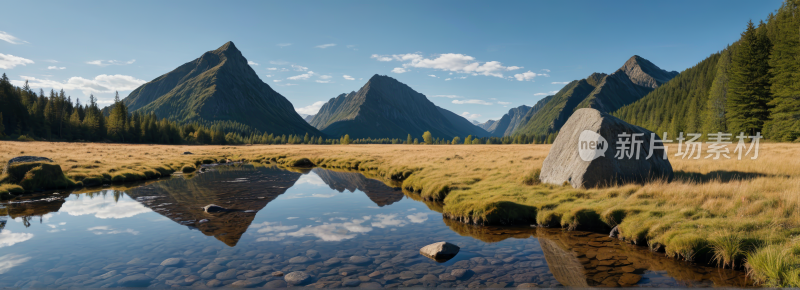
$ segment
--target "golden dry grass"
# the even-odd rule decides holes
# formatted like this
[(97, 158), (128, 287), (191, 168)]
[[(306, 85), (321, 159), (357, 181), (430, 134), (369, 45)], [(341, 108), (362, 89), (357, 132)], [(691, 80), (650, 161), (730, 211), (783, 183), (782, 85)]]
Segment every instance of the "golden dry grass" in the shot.
[[(270, 160), (281, 165), (305, 164), (306, 158), (317, 166), (361, 171), (371, 176), (386, 178), (403, 179), (402, 186), (426, 199), (443, 199), (443, 214), (451, 218), (472, 223), (536, 223), (540, 225), (600, 229), (619, 225), (621, 236), (629, 241), (665, 251), (668, 256), (690, 260), (707, 254), (713, 247), (710, 235), (717, 232), (741, 233), (751, 252), (766, 245), (780, 245), (784, 248), (797, 248), (800, 231), (800, 144), (767, 143), (761, 145), (758, 160), (681, 159), (670, 154), (670, 160), (677, 177), (670, 183), (659, 181), (596, 189), (582, 189), (531, 182), (531, 178), (541, 167), (551, 145), (266, 145), (244, 146), (189, 146), (24, 142), (0, 142), (0, 162), (19, 155), (47, 156), (59, 163), (68, 176), (75, 177), (144, 170), (161, 166), (179, 170), (183, 165), (194, 164), (203, 159), (232, 158), (261, 162)], [(743, 261), (731, 261), (725, 264), (742, 265)], [(192, 151), (194, 155), (180, 155), (185, 151)], [(675, 145), (669, 149), (674, 154)]]

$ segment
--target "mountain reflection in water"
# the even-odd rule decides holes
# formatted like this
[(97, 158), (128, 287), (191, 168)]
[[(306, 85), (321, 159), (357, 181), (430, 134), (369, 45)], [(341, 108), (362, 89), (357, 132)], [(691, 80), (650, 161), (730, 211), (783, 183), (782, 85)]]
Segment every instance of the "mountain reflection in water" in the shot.
[[(303, 271), (311, 275), (311, 286), (327, 287), (359, 284), (371, 287), (419, 286), (432, 287), (513, 287), (528, 283), (544, 287), (599, 287), (638, 286), (672, 287), (749, 286), (742, 272), (688, 264), (599, 234), (527, 227), (480, 227), (441, 218), (443, 203), (422, 200), (418, 195), (353, 172), (340, 172), (317, 168), (291, 170), (242, 164), (231, 166), (215, 166), (205, 173), (174, 177), (129, 188), (62, 195), (44, 194), (35, 198), (22, 198), (0, 203), (0, 260), (0, 287), (108, 287), (127, 286), (122, 278), (135, 275), (151, 287), (204, 286), (215, 283), (273, 287), (286, 287), (283, 277), (271, 276), (272, 271)], [(446, 240), (461, 246), (461, 252), (449, 262), (437, 263), (419, 255), (417, 250), (425, 244)], [(159, 266), (166, 258), (181, 257), (183, 265), (176, 268)], [(203, 206), (216, 204), (229, 210), (215, 213), (205, 213)], [(449, 273), (466, 268), (469, 274), (458, 278)], [(36, 222), (47, 226), (36, 232)], [(176, 228), (187, 228), (198, 231), (177, 231)]]

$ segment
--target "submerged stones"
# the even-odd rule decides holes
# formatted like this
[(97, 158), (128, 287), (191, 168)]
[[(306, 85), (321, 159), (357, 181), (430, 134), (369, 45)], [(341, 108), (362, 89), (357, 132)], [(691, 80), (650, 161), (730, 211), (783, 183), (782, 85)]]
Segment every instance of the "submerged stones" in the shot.
[(655, 179), (671, 180), (674, 175), (672, 167), (662, 147), (661, 139), (652, 132), (640, 127), (629, 124), (615, 117), (590, 108), (584, 108), (574, 112), (561, 129), (542, 165), (540, 180), (544, 183), (560, 185), (568, 183), (574, 188), (608, 186), (632, 182), (641, 183)]
[(165, 260), (159, 265), (166, 267), (179, 267), (185, 264), (184, 260), (180, 258), (170, 258)]
[(306, 273), (301, 271), (296, 271), (288, 274), (284, 276), (284, 279), (288, 285), (300, 285), (309, 281), (310, 280), (310, 276)]
[(459, 252), (460, 248), (453, 244), (446, 242), (438, 242), (426, 246), (420, 249), (420, 254), (441, 263), (446, 261), (452, 258)]

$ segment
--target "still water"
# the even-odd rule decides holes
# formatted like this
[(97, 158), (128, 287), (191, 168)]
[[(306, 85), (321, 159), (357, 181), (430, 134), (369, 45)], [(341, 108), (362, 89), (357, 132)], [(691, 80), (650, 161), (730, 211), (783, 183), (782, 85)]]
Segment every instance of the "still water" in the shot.
[[(672, 287), (747, 286), (747, 281), (741, 272), (691, 265), (598, 234), (526, 227), (476, 227), (441, 218), (441, 204), (421, 201), (414, 195), (356, 173), (315, 169), (294, 172), (272, 167), (236, 166), (213, 166), (205, 173), (189, 176), (178, 176), (123, 189), (99, 189), (85, 193), (51, 194), (0, 203), (0, 287), (30, 288), (171, 287), (255, 287), (278, 288), (290, 286), (383, 288), (398, 287), (534, 287), (589, 286), (612, 287), (625, 286)], [(445, 240), (462, 248), (453, 259), (440, 264), (419, 254), (421, 246)], [(211, 203), (228, 210), (208, 214), (202, 208)]]

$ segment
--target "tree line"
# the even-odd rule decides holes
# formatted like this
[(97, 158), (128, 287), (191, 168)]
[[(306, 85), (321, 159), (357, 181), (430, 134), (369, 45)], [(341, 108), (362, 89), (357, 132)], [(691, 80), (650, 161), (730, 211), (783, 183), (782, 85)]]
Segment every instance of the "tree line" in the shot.
[(117, 93), (110, 111), (105, 115), (92, 94), (89, 98), (89, 102), (84, 104), (78, 99), (74, 100), (62, 90), (58, 92), (51, 90), (48, 95), (41, 88), (38, 93), (32, 90), (27, 82), (21, 87), (17, 87), (12, 84), (4, 73), (0, 81), (0, 138), (27, 141), (37, 140), (106, 142), (161, 144), (317, 144), (321, 145), (344, 144), (524, 144), (552, 143), (556, 135), (536, 136), (523, 135), (503, 137), (477, 137), (469, 136), (450, 139), (432, 136), (430, 132), (423, 133), (423, 139), (414, 138), (409, 134), (405, 140), (397, 138), (366, 138), (350, 139), (349, 134), (337, 139), (324, 138), (320, 136), (302, 135), (275, 135), (253, 130), (237, 123), (225, 122), (179, 124), (164, 118), (160, 119), (154, 114), (143, 114), (139, 112), (129, 112)]
[(737, 135), (741, 131), (751, 136), (761, 131), (765, 138), (776, 141), (800, 141), (800, 0), (786, 0), (776, 12), (769, 15), (766, 22), (761, 22), (757, 25), (749, 21), (739, 40), (723, 50), (712, 55), (655, 90), (640, 100), (613, 113), (617, 117), (660, 134), (667, 132), (669, 138), (677, 136), (678, 132), (703, 133), (706, 137), (708, 133), (725, 132)]

